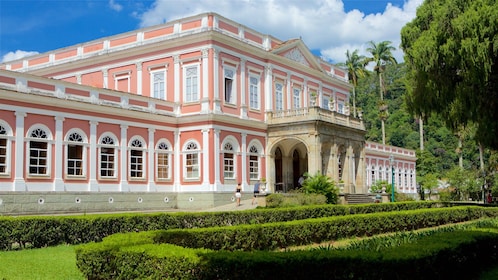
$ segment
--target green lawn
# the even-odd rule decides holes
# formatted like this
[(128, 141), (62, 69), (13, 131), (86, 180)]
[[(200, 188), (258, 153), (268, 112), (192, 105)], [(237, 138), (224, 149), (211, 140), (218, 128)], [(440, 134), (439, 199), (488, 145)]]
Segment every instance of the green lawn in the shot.
[(0, 279), (5, 280), (28, 279), (35, 280), (54, 280), (61, 279), (66, 280), (81, 279), (85, 279), (76, 266), (75, 251), (75, 246), (67, 246), (63, 245), (61, 246), (39, 249), (35, 249), (16, 251), (0, 251)]

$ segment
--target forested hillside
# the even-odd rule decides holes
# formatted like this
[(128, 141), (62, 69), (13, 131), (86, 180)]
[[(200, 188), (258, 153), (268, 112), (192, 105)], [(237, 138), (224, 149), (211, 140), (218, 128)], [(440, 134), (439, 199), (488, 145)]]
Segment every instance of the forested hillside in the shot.
[[(480, 198), (482, 193), (479, 189), (484, 183), (484, 178), (488, 177), (486, 183), (491, 187), (494, 182), (493, 174), (496, 173), (497, 163), (496, 154), (489, 150), (483, 150), (484, 173), (481, 169), (479, 153), (479, 148), (473, 137), (472, 126), (460, 132), (462, 136), (462, 147), (459, 148), (458, 134), (445, 127), (445, 122), (437, 116), (429, 116), (423, 123), (423, 150), (420, 149), (420, 123), (419, 118), (409, 114), (404, 99), (406, 91), (405, 78), (406, 66), (402, 63), (395, 65), (390, 65), (386, 68), (384, 81), (386, 89), (384, 100), (388, 107), (388, 115), (385, 123), (386, 135), (386, 144), (417, 150), (417, 181), (423, 184), (426, 189), (432, 190), (437, 187), (437, 181), (431, 183), (426, 180), (446, 179), (451, 182), (455, 168), (459, 166), (459, 152), (461, 152), (463, 170), (468, 173), (466, 177), (471, 176), (481, 182), (477, 182), (470, 197)], [(379, 81), (375, 72), (369, 72), (368, 76), (359, 79), (356, 91), (356, 106), (361, 110), (367, 131), (366, 139), (370, 141), (382, 142), (381, 123), (379, 116)]]

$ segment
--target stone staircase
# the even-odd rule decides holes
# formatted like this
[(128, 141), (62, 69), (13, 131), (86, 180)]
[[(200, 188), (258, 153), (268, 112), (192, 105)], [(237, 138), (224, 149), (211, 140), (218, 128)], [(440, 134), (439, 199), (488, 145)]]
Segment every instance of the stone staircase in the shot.
[(346, 194), (345, 197), (347, 204), (357, 204), (374, 203), (374, 197), (370, 196), (367, 194)]

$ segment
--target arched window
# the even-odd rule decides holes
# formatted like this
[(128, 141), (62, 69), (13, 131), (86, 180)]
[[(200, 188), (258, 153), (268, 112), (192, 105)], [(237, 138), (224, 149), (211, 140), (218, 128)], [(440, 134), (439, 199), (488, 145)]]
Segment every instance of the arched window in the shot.
[(67, 176), (76, 177), (81, 177), (85, 176), (85, 172), (84, 164), (85, 160), (84, 145), (84, 139), (80, 132), (75, 131), (68, 134), (66, 138), (66, 172)]
[(10, 170), (10, 164), (11, 145), (11, 141), (12, 137), (11, 134), (12, 133), (10, 128), (7, 124), (3, 124), (0, 120), (0, 176), (3, 175), (8, 175)]
[(38, 128), (33, 129), (28, 135), (27, 143), (29, 152), (28, 153), (28, 176), (45, 176), (49, 175), (50, 153), (49, 137), (45, 128)]
[(100, 164), (99, 162), (100, 170), (99, 174), (101, 178), (106, 179), (117, 178), (117, 168), (116, 164), (117, 152), (117, 142), (114, 136), (107, 135), (102, 137), (99, 143), (99, 154)]
[(199, 165), (200, 159), (199, 155), (201, 151), (199, 147), (195, 142), (191, 141), (185, 145), (184, 152), (184, 178), (187, 179), (199, 179), (200, 177), (200, 163)]
[(129, 177), (132, 179), (145, 179), (145, 150), (144, 143), (141, 139), (135, 138), (130, 141), (129, 146)]
[(227, 179), (235, 179), (235, 157), (233, 145), (228, 142), (224, 144), (223, 151), (223, 162), (224, 178)]
[(260, 179), (260, 175), (259, 158), (259, 152), (256, 146), (252, 145), (249, 149), (249, 176), (251, 180), (255, 180)]
[(156, 148), (155, 155), (156, 153), (156, 178), (159, 180), (165, 180), (170, 178), (170, 163), (171, 151), (170, 146), (168, 143), (164, 142), (159, 142), (159, 143)]

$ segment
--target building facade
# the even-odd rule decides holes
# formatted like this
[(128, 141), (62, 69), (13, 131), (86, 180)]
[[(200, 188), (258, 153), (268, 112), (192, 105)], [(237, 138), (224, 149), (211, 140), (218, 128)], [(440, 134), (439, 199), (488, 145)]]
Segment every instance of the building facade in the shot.
[(170, 199), (181, 193), (198, 194), (230, 194), (240, 181), (245, 191), (250, 191), (254, 183), (264, 178), (268, 192), (287, 191), (296, 188), (298, 178), (305, 172), (326, 174), (341, 184), (343, 193), (366, 193), (373, 180), (384, 177), (369, 172), (383, 172), (377, 159), (395, 156), (401, 173), (412, 176), (410, 180), (400, 177), (400, 192), (415, 192), (415, 155), (388, 145), (381, 151), (372, 143), (365, 143), (365, 130), (362, 120), (349, 114), (349, 85), (347, 72), (314, 56), (300, 39), (283, 41), (256, 31), (213, 13), (206, 13), (164, 24), (113, 36), (5, 63), (0, 65), (0, 193), (40, 192), (45, 193), (170, 193)]

